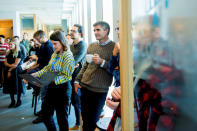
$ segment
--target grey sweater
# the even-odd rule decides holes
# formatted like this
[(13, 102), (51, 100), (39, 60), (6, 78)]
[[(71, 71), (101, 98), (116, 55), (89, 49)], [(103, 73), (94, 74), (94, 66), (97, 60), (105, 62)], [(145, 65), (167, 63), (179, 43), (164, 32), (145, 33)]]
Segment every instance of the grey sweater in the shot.
[(111, 85), (113, 76), (108, 73), (107, 70), (108, 61), (110, 60), (110, 57), (114, 48), (115, 43), (112, 41), (108, 43), (108, 44), (103, 46), (97, 43), (93, 43), (89, 45), (87, 52), (87, 54), (98, 54), (101, 58), (105, 60), (105, 63), (103, 67), (101, 67), (93, 62), (92, 63), (88, 63), (86, 62), (77, 77), (76, 80), (80, 82), (80, 85), (84, 88), (86, 88), (91, 91), (96, 92), (107, 92), (110, 85)]
[(75, 61), (75, 65), (79, 63), (82, 65), (80, 66), (83, 66), (85, 62), (86, 56), (87, 47), (85, 42), (84, 41), (80, 41), (79, 43), (75, 45), (73, 43), (70, 47), (71, 52), (72, 51)]

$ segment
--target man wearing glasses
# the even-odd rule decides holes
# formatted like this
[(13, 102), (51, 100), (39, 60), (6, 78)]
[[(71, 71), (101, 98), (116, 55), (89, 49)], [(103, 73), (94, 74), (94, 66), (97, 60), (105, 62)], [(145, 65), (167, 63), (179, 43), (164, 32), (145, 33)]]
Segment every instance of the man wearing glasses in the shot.
[[(75, 112), (76, 120), (75, 126), (71, 128), (68, 129), (70, 130), (79, 130), (80, 128), (80, 121), (81, 105), (81, 101), (80, 97), (81, 95), (80, 93), (76, 94), (74, 87), (74, 84), (75, 78), (80, 71), (85, 62), (87, 47), (86, 43), (82, 40), (83, 36), (83, 29), (81, 25), (77, 24), (75, 24), (72, 28), (70, 34), (71, 38), (73, 41), (72, 46), (71, 44), (70, 48), (73, 54), (75, 61), (75, 69), (72, 75), (72, 79), (71, 83), (72, 87), (73, 87), (72, 92), (71, 102), (74, 107)], [(78, 92), (80, 92), (79, 89)]]

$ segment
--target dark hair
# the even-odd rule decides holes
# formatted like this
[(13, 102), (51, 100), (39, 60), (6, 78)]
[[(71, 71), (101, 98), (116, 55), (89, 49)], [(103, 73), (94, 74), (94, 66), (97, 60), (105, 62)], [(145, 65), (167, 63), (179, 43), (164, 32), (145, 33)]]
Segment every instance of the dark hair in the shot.
[(42, 36), (46, 36), (45, 32), (43, 30), (39, 30), (35, 32), (33, 36), (33, 38), (41, 38)]
[(34, 42), (34, 40), (32, 39), (29, 40)]
[(57, 41), (58, 41), (62, 44), (64, 52), (65, 51), (67, 51), (68, 47), (68, 45), (64, 35), (63, 32), (59, 31), (56, 31), (52, 33), (50, 37), (50, 40)]
[(78, 28), (78, 32), (80, 33), (82, 38), (83, 38), (83, 27), (82, 26), (78, 24), (74, 24), (74, 26)]
[(28, 33), (26, 32), (24, 32), (24, 36), (26, 34), (28, 37)]
[(9, 37), (5, 38), (11, 40), (11, 38)]
[(0, 35), (0, 37), (5, 38), (5, 36), (4, 35)]
[(16, 38), (19, 39), (19, 36), (15, 36), (12, 38)]
[(108, 23), (104, 21), (99, 21), (95, 23), (94, 22), (93, 26), (98, 26), (98, 25), (102, 27), (104, 30), (108, 29), (108, 36), (110, 32), (110, 27)]

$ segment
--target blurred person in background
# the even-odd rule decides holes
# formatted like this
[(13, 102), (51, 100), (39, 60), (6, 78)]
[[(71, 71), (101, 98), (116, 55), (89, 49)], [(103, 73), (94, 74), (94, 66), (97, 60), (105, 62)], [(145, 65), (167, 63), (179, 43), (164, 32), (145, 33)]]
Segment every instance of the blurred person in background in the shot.
[(9, 50), (9, 46), (6, 44), (5, 43), (5, 36), (4, 35), (0, 35), (0, 87), (1, 89), (4, 81), (4, 64), (6, 56), (6, 52)]

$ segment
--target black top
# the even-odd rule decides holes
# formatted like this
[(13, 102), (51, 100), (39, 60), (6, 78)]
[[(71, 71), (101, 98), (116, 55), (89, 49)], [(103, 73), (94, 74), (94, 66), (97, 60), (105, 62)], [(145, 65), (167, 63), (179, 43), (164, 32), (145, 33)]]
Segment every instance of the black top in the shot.
[(52, 43), (48, 40), (46, 43), (42, 43), (42, 45), (41, 45), (38, 57), (38, 59), (37, 63), (39, 64), (39, 68), (41, 69), (46, 66), (51, 58), (52, 55), (54, 51), (53, 52), (53, 47)]
[(36, 55), (38, 56), (39, 50), (39, 48), (37, 47), (34, 48), (32, 47), (29, 52), (29, 56)]
[[(8, 64), (12, 64), (15, 63), (16, 58), (19, 58), (20, 58), (20, 60), (23, 55), (21, 51), (18, 52), (18, 56), (15, 58), (14, 56), (13, 58), (13, 52), (12, 51), (5, 57), (7, 58), (7, 62)], [(18, 66), (22, 64), (22, 60), (21, 60), (18, 65)]]

